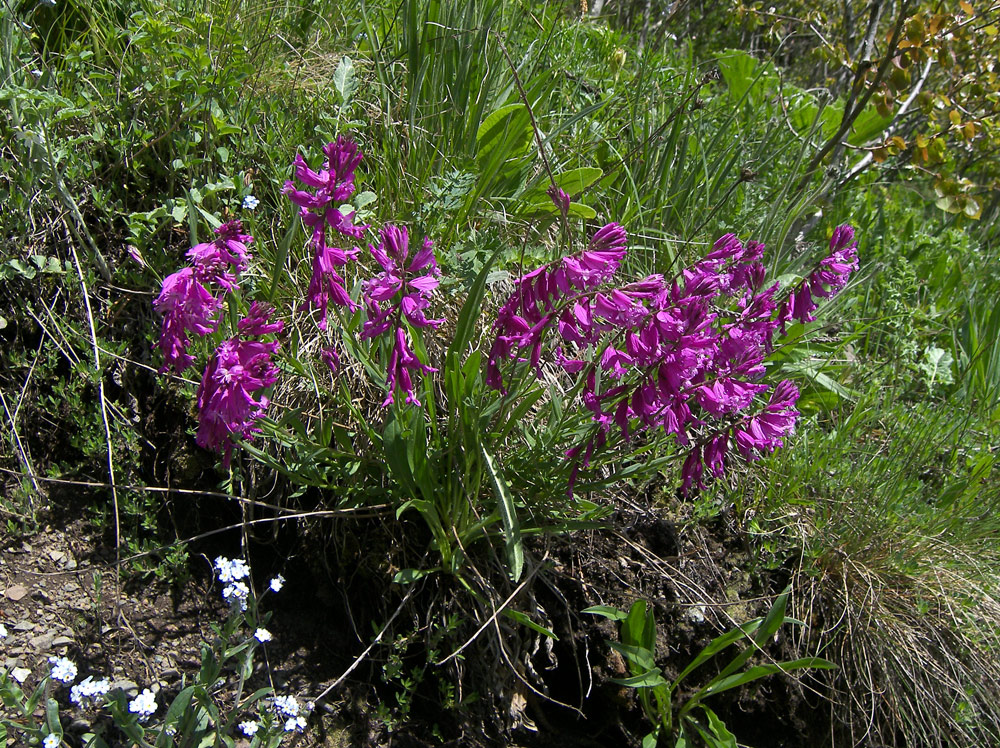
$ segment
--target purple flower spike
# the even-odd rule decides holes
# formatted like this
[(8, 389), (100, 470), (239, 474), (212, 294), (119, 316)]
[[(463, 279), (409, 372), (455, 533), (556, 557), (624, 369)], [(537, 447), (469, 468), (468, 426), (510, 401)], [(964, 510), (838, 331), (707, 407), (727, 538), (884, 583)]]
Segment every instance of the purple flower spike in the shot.
[(221, 343), (205, 370), (198, 392), (199, 424), (196, 442), (204, 448), (224, 453), (224, 465), (228, 466), (235, 440), (248, 438), (257, 431), (256, 420), (262, 415), (269, 403), (267, 397), (253, 398), (254, 393), (271, 386), (277, 381), (278, 370), (270, 359), (277, 347), (277, 343), (264, 343), (257, 341), (241, 341), (234, 338)]
[(319, 329), (325, 330), (327, 325), (327, 316), (329, 303), (346, 307), (352, 312), (357, 309), (357, 305), (350, 297), (346, 289), (344, 279), (337, 273), (337, 268), (346, 264), (353, 254), (337, 248), (321, 246), (316, 249), (313, 261), (313, 274), (306, 295), (306, 301), (302, 306), (305, 310), (311, 306), (320, 309)]
[(216, 316), (221, 304), (195, 277), (195, 270), (189, 266), (165, 278), (161, 292), (154, 302), (154, 308), (164, 316), (159, 346), (164, 356), (164, 363), (160, 373), (172, 368), (176, 373), (181, 373), (193, 363), (193, 358), (186, 353), (189, 342), (187, 332), (194, 332), (201, 336), (214, 332), (218, 324)]
[(187, 252), (187, 257), (191, 260), (198, 278), (202, 283), (214, 283), (227, 290), (233, 290), (237, 287), (236, 280), (241, 272), (246, 270), (250, 256), (248, 245), (253, 242), (253, 236), (243, 233), (242, 224), (238, 219), (222, 225), (215, 230), (216, 239), (211, 242), (197, 244)]
[(258, 337), (268, 334), (281, 332), (284, 328), (284, 322), (280, 320), (273, 322), (269, 322), (275, 311), (274, 306), (254, 301), (251, 306), (246, 316), (237, 323), (238, 330), (241, 335), (252, 337)]

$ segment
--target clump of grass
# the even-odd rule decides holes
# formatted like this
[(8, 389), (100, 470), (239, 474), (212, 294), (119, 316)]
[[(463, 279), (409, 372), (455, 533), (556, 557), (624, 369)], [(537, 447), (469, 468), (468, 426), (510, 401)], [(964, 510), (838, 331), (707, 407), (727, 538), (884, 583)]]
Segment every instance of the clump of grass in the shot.
[(1000, 589), (993, 571), (1000, 560), (998, 487), (990, 479), (997, 426), (951, 401), (913, 404), (897, 400), (891, 393), (863, 398), (844, 419), (835, 418), (826, 433), (800, 439), (799, 446), (778, 460), (768, 496), (779, 500), (785, 523), (801, 540), (802, 556), (794, 581), (800, 592), (793, 615), (812, 623), (797, 644), (841, 665), (829, 678), (831, 711), (840, 733), (856, 745), (981, 746), (1000, 739)]

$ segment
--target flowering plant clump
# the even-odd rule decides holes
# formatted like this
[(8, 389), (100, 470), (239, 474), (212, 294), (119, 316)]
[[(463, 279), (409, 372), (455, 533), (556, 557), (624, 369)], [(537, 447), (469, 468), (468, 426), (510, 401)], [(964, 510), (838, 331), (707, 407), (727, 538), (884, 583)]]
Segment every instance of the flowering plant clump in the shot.
[[(627, 251), (625, 230), (614, 222), (598, 230), (585, 250), (524, 274), (497, 317), (495, 338), (488, 361), (487, 383), (503, 391), (502, 365), (509, 360), (526, 361), (538, 371), (544, 343), (551, 332), (553, 361), (568, 374), (582, 378), (581, 402), (591, 413), (595, 428), (588, 440), (565, 451), (574, 464), (569, 490), (571, 494), (580, 467), (588, 467), (596, 450), (604, 446), (613, 427), (626, 443), (638, 432), (661, 431), (690, 451), (682, 469), (683, 492), (702, 484), (705, 467), (713, 477), (722, 477), (732, 443), (746, 461), (783, 446), (783, 438), (795, 427), (798, 390), (788, 379), (773, 387), (760, 381), (765, 371), (764, 360), (773, 348), (774, 334), (790, 320), (811, 321), (816, 305), (811, 296), (830, 297), (844, 287), (857, 262), (853, 228), (838, 226), (830, 243), (831, 254), (783, 301), (776, 300), (779, 284), (766, 285), (762, 243), (743, 243), (733, 234), (722, 236), (704, 258), (671, 280), (654, 274), (635, 282), (615, 283), (615, 275)], [(766, 405), (754, 407), (769, 392)]]
[[(620, 277), (629, 249), (626, 229), (613, 221), (595, 231), (586, 246), (520, 276), (492, 324), (492, 343), (482, 372), (478, 352), (469, 353), (473, 326), (482, 313), (487, 275), (483, 271), (456, 321), (456, 335), (442, 361), (439, 386), (420, 385), (419, 376), (437, 374), (419, 336), (440, 329), (445, 320), (430, 313), (441, 277), (433, 242), (426, 236), (418, 245), (406, 227), (389, 222), (376, 231), (359, 222), (350, 204), (362, 155), (354, 142), (340, 136), (323, 148), (323, 163), (315, 170), (298, 154), (282, 191), (294, 204), (306, 233), (312, 273), (296, 309), (312, 314), (322, 337), (314, 362), (339, 376), (346, 354), (358, 359), (367, 373), (384, 372), (385, 434), (364, 423), (372, 443), (385, 450), (379, 462), (425, 516), (445, 560), (451, 543), (467, 541), (447, 525), (467, 523), (472, 538), (491, 522), (502, 522), (513, 567), (519, 570), (518, 529), (500, 460), (493, 458), (491, 436), (469, 426), (483, 414), (457, 414), (477, 401), (479, 381), (505, 396), (490, 412), (504, 418), (517, 411), (521, 378), (554, 366), (572, 380), (581, 415), (589, 420), (584, 434), (559, 436), (570, 477), (559, 479), (572, 498), (580, 473), (617, 450), (627, 452), (657, 435), (668, 439), (681, 458), (681, 492), (687, 493), (725, 475), (735, 456), (752, 462), (782, 446), (797, 423), (799, 391), (792, 381), (766, 382), (767, 360), (790, 321), (812, 322), (819, 301), (842, 291), (858, 264), (853, 228), (841, 225), (833, 232), (828, 255), (793, 289), (768, 280), (763, 244), (725, 234), (703, 258), (673, 277), (656, 274), (634, 280)], [(194, 362), (187, 350), (191, 334), (216, 333), (223, 319), (236, 323), (206, 364), (198, 391), (198, 444), (221, 454), (228, 467), (234, 446), (258, 434), (280, 372), (275, 360), (284, 328), (281, 311), (255, 301), (241, 314), (221, 314), (250, 259), (246, 248), (253, 240), (236, 221), (219, 228), (215, 241), (194, 246), (187, 254), (193, 265), (167, 278), (156, 305), (165, 316), (160, 344), (165, 367), (180, 371)], [(503, 511), (487, 516), (486, 524), (471, 520), (466, 492), (479, 498), (480, 480), (451, 482), (452, 476), (481, 476), (486, 467)], [(223, 598), (242, 610), (251, 591), (239, 575), (224, 581)], [(555, 184), (548, 191), (569, 238), (571, 197)], [(436, 472), (424, 469), (429, 436), (436, 440)], [(462, 446), (448, 443), (458, 422), (466, 424)], [(448, 420), (447, 432), (437, 430), (436, 413)], [(354, 444), (349, 428), (337, 444)], [(337, 457), (357, 459), (347, 446)], [(311, 439), (302, 428), (291, 439)], [(311, 454), (329, 447), (330, 435)], [(351, 404), (353, 418), (366, 418)]]

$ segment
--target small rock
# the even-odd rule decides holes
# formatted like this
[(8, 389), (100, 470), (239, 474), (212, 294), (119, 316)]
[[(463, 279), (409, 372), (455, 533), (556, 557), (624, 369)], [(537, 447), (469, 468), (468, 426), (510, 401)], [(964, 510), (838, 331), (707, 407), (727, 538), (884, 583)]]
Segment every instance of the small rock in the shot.
[(80, 590), (80, 586), (75, 582), (67, 582), (63, 587), (64, 592), (75, 592)]
[(139, 690), (138, 684), (133, 681), (125, 679), (113, 682), (110, 687), (111, 692), (117, 689), (125, 691), (128, 695), (133, 697), (137, 695)]
[(18, 584), (10, 587), (5, 591), (5, 596), (12, 601), (20, 601), (28, 592), (27, 588), (24, 585)]
[(65, 563), (65, 568), (69, 570), (75, 570), (78, 565), (76, 559), (71, 558)]
[(29, 543), (25, 542), (22, 543), (21, 551), (25, 553), (29, 553), (33, 552), (33, 548)]
[(14, 625), (13, 628), (16, 631), (31, 631), (35, 628), (35, 624), (29, 621), (21, 621)]
[(53, 639), (51, 643), (54, 647), (69, 645), (74, 642), (73, 638), (66, 636), (58, 636)]
[(15, 668), (10, 671), (10, 675), (19, 683), (24, 683), (25, 679), (30, 675), (30, 670), (26, 668)]
[(30, 641), (33, 648), (40, 651), (46, 651), (51, 647), (55, 637), (50, 632), (33, 637)]
[(53, 562), (57, 563), (65, 559), (66, 554), (62, 551), (56, 550), (52, 550), (47, 553), (49, 557)]

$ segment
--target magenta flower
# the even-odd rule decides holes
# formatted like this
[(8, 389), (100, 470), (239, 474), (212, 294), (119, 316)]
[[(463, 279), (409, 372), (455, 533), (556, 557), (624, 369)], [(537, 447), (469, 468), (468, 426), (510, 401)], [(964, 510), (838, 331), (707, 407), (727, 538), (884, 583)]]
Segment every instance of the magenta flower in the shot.
[(411, 372), (419, 371), (429, 373), (437, 370), (420, 363), (410, 348), (406, 323), (417, 328), (437, 328), (444, 319), (428, 319), (424, 311), (429, 307), (431, 293), (437, 288), (439, 274), (431, 240), (426, 237), (421, 247), (411, 258), (408, 244), (409, 236), (406, 228), (387, 224), (380, 231), (381, 242), (377, 247), (369, 245), (370, 252), (382, 270), (380, 274), (364, 282), (363, 293), (368, 315), (362, 329), (361, 339), (369, 339), (393, 329), (393, 344), (387, 367), (387, 380), (388, 394), (384, 404), (394, 403), (394, 391), (397, 386), (406, 393), (406, 403), (421, 405), (415, 394)]
[(340, 358), (336, 348), (332, 346), (321, 348), (321, 358), (334, 376), (337, 374), (340, 368)]
[(178, 374), (189, 368), (194, 359), (186, 353), (190, 341), (186, 334), (193, 332), (201, 336), (214, 332), (218, 324), (216, 316), (221, 304), (196, 278), (194, 268), (187, 267), (165, 278), (161, 292), (153, 304), (157, 311), (164, 315), (161, 336), (158, 344), (164, 356), (164, 365), (160, 368), (161, 374), (171, 368)]
[(257, 430), (256, 421), (264, 412), (269, 402), (265, 396), (254, 398), (253, 394), (271, 386), (277, 381), (278, 370), (269, 358), (277, 348), (277, 342), (244, 341), (234, 338), (221, 343), (205, 370), (197, 395), (199, 414), (199, 426), (195, 441), (204, 448), (223, 453), (224, 465), (228, 466), (235, 440), (248, 438)]
[(273, 322), (269, 321), (276, 310), (269, 304), (254, 301), (251, 305), (246, 316), (238, 322), (237, 326), (239, 334), (250, 337), (259, 337), (267, 334), (280, 333), (284, 328), (284, 322), (280, 320)]
[(349, 252), (333, 247), (321, 246), (316, 248), (313, 260), (313, 273), (306, 294), (306, 301), (301, 307), (306, 310), (311, 306), (320, 309), (319, 329), (325, 330), (327, 326), (327, 316), (329, 303), (346, 307), (352, 312), (357, 309), (357, 305), (350, 297), (345, 287), (345, 280), (336, 270), (355, 256), (359, 250), (355, 248)]
[(229, 291), (237, 287), (236, 282), (238, 277), (246, 268), (251, 257), (247, 246), (254, 241), (251, 235), (242, 233), (242, 224), (238, 219), (222, 225), (215, 230), (216, 239), (211, 242), (196, 244), (187, 253), (187, 257), (191, 260), (198, 278), (203, 283), (213, 283)]
[(840, 292), (847, 284), (851, 273), (858, 270), (857, 243), (854, 239), (854, 228), (848, 225), (841, 225), (834, 229), (829, 245), (831, 254), (822, 260), (816, 268), (790, 293), (789, 297), (781, 306), (778, 317), (782, 325), (793, 319), (803, 324), (814, 320), (812, 312), (819, 308), (813, 297), (828, 298)]
[(564, 217), (567, 217), (571, 200), (569, 195), (563, 190), (553, 183), (547, 190), (546, 193)]
[(324, 166), (319, 172), (313, 171), (306, 163), (301, 155), (297, 154), (294, 162), (296, 179), (305, 186), (305, 190), (297, 189), (292, 181), (286, 181), (283, 191), (291, 201), (300, 207), (300, 214), (305, 224), (312, 229), (314, 246), (325, 247), (325, 230), (327, 226), (344, 235), (354, 238), (361, 238), (367, 225), (355, 226), (353, 222), (354, 212), (344, 216), (336, 205), (350, 198), (354, 191), (354, 172), (362, 157), (357, 145), (343, 136), (339, 136), (335, 142), (329, 143), (323, 148), (326, 159)]
[(747, 461), (757, 460), (764, 453), (770, 453), (783, 446), (785, 437), (793, 431), (799, 412), (794, 408), (799, 396), (799, 391), (791, 381), (785, 380), (775, 387), (769, 403), (762, 412), (737, 425), (733, 430), (733, 437), (737, 447)]

